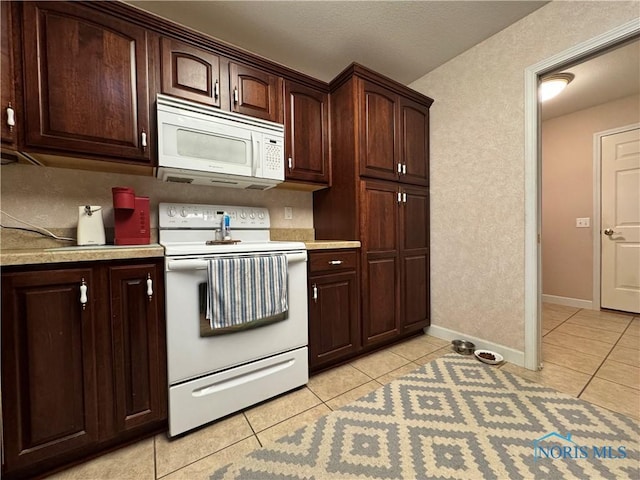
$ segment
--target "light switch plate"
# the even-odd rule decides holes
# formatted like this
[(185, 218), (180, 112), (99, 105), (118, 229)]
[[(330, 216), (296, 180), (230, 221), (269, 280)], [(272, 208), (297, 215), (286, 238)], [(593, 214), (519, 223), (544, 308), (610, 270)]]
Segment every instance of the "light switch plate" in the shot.
[(289, 220), (291, 220), (293, 217), (292, 207), (284, 207), (284, 219)]
[(590, 227), (590, 219), (589, 217), (586, 217), (582, 218), (576, 218), (576, 227), (579, 228), (586, 228)]

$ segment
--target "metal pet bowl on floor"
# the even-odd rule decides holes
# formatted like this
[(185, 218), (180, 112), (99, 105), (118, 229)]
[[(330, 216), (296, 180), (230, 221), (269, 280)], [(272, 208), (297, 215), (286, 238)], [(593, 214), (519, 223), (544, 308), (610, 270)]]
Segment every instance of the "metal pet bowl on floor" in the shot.
[(457, 353), (465, 355), (472, 355), (475, 349), (475, 344), (469, 341), (463, 340), (453, 340), (452, 343), (453, 348)]

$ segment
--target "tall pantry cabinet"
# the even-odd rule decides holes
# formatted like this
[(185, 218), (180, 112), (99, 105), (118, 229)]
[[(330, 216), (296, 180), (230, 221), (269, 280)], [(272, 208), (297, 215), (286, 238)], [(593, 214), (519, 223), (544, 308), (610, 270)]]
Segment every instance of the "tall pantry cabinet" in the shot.
[(401, 338), (429, 325), (429, 201), (428, 178), (429, 136), (429, 108), (434, 100), (354, 63), (331, 83), (331, 143), (333, 178), (332, 189), (314, 192), (314, 223), (317, 239), (342, 238), (360, 240), (362, 244), (361, 252), (362, 344), (364, 350)]

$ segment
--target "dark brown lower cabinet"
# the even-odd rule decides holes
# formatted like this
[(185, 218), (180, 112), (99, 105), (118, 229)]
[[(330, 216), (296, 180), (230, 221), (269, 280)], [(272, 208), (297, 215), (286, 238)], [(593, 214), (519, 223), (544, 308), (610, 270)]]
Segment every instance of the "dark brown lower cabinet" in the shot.
[(363, 346), (370, 347), (381, 345), (420, 330), (429, 325), (429, 195), (428, 188), (376, 180), (361, 181), (361, 204), (362, 278)]
[(357, 353), (361, 346), (361, 337), (359, 308), (358, 255), (355, 250), (334, 250), (336, 251), (309, 252), (309, 367), (311, 371), (323, 368)]
[(126, 261), (84, 264), (80, 267), (67, 267), (61, 264), (51, 267), (5, 268), (2, 274), (2, 358), (3, 478), (32, 477), (163, 428), (167, 418), (166, 371), (162, 258), (143, 262)]
[(163, 274), (162, 268), (158, 269), (154, 263), (140, 265), (108, 267), (110, 288), (112, 346), (111, 351), (115, 407), (115, 431), (120, 432), (129, 431), (148, 424), (164, 420), (167, 416), (166, 370), (157, 367), (166, 365), (163, 347), (164, 331), (159, 321), (158, 306), (158, 293), (163, 290), (154, 291), (153, 286)]

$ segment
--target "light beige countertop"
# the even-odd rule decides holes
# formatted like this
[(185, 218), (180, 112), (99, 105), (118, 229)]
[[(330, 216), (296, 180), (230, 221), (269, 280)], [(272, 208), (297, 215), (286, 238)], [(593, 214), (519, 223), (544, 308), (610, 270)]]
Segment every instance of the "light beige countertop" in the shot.
[(164, 249), (160, 244), (117, 246), (113, 245), (97, 246), (78, 246), (31, 249), (6, 249), (0, 250), (0, 266), (75, 262), (90, 261), (144, 258), (164, 257)]
[(346, 249), (361, 248), (361, 241), (326, 240), (314, 240), (312, 241), (304, 241), (306, 246), (307, 250), (318, 250), (341, 249)]

